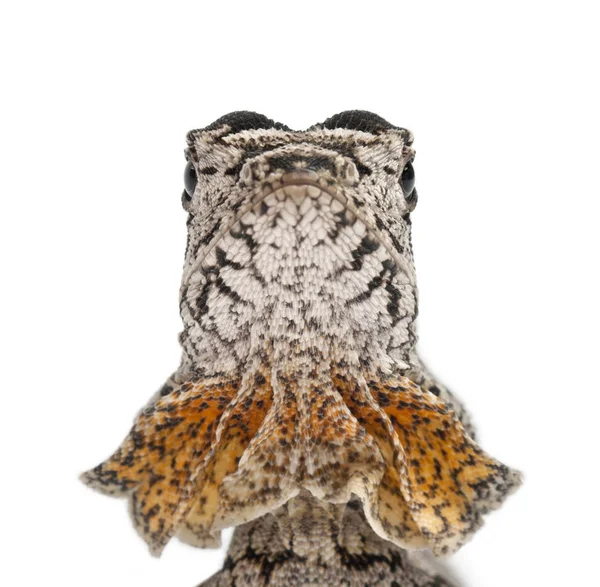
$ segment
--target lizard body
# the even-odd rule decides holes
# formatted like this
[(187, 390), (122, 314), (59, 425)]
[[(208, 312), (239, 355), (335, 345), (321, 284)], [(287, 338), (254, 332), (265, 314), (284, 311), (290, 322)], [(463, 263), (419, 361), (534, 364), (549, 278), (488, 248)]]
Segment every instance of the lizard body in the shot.
[(343, 112), (305, 131), (293, 131), (258, 114), (235, 112), (188, 136), (186, 187), (182, 200), (188, 215), (188, 237), (180, 299), (182, 360), (179, 368), (139, 416), (129, 436), (112, 457), (84, 475), (85, 482), (106, 493), (130, 495), (135, 526), (157, 555), (173, 535), (199, 547), (219, 546), (222, 528), (237, 526), (224, 569), (203, 585), (386, 585), (441, 586), (450, 584), (416, 565), (407, 550), (430, 548), (436, 555), (453, 553), (476, 532), (486, 512), (497, 507), (520, 482), (519, 475), (485, 454), (473, 439), (474, 433), (462, 403), (428, 373), (416, 354), (417, 292), (411, 242), (411, 213), (416, 203), (411, 133), (367, 112)]

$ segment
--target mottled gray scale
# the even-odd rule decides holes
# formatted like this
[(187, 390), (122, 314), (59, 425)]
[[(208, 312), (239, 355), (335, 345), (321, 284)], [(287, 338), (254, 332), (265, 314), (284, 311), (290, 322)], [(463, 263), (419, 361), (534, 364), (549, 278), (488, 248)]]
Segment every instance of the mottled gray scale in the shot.
[(359, 503), (352, 503), (343, 508), (323, 504), (303, 494), (282, 508), (236, 530), (223, 570), (204, 582), (199, 587), (267, 586), (276, 585), (315, 587), (332, 586), (363, 587), (367, 586), (390, 587), (453, 587), (451, 583), (438, 574), (415, 564), (406, 551), (390, 543), (384, 543), (371, 529), (362, 514)]
[[(413, 275), (398, 268), (383, 236), (365, 224), (361, 205), (353, 210), (344, 189), (358, 185), (359, 175), (354, 162), (330, 149), (323, 149), (306, 142), (300, 145), (287, 145), (248, 160), (240, 170), (240, 186), (242, 204), (237, 206), (238, 213), (218, 235), (218, 246), (208, 246), (201, 263), (188, 263), (193, 269), (188, 277), (190, 284), (200, 283), (204, 314), (198, 322), (192, 313), (183, 317), (198, 334), (198, 342), (187, 347), (198, 356), (189, 357), (197, 369), (200, 364), (204, 373), (224, 372), (261, 349), (254, 346), (257, 336), (251, 329), (263, 331), (264, 325), (270, 323), (298, 334), (320, 330), (325, 338), (332, 336), (347, 342), (341, 352), (346, 356), (368, 353), (372, 368), (388, 372), (393, 368), (407, 368), (407, 343), (415, 339), (412, 333), (415, 310)], [(194, 306), (190, 296), (198, 296), (198, 287), (190, 287), (185, 294), (189, 307)], [(218, 348), (219, 362), (206, 348)], [(296, 170), (299, 178), (289, 178)]]

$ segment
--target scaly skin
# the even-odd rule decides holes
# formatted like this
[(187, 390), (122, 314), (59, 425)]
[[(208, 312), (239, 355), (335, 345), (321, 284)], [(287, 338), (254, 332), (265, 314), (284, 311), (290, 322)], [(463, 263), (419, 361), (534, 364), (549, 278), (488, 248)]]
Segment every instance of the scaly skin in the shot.
[(109, 459), (83, 476), (85, 482), (108, 494), (130, 496), (134, 524), (156, 555), (174, 535), (201, 548), (218, 546), (222, 528), (237, 526), (223, 570), (202, 585), (235, 586), (349, 585), (442, 586), (450, 583), (419, 566), (409, 551), (429, 548), (436, 556), (455, 552), (479, 529), (483, 515), (500, 504), (520, 483), (520, 476), (481, 451), (463, 405), (427, 371), (416, 354), (417, 293), (410, 235), (416, 192), (406, 183), (406, 167), (414, 156), (411, 134), (371, 114), (352, 110), (299, 133), (255, 113), (233, 113), (188, 136), (189, 184), (182, 201), (190, 217), (180, 305), (183, 322), (181, 366), (137, 419), (129, 436)]
[(299, 585), (362, 587), (369, 585), (388, 587), (406, 586), (415, 587), (448, 587), (452, 584), (438, 575), (433, 575), (413, 564), (407, 551), (379, 538), (372, 530), (362, 514), (360, 502), (355, 501), (342, 505), (326, 504), (304, 493), (291, 500), (273, 515), (267, 514), (236, 529), (223, 570), (200, 585), (204, 587), (228, 587), (244, 585), (262, 586), (285, 585), (292, 587)]

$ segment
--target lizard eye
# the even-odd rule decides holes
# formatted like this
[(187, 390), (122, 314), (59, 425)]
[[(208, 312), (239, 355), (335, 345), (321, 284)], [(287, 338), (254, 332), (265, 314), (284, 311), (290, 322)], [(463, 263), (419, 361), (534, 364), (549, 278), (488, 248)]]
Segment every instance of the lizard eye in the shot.
[(417, 203), (418, 196), (415, 187), (415, 172), (411, 161), (409, 161), (404, 168), (401, 175), (400, 182), (405, 198), (405, 199), (410, 211), (414, 210)]
[(195, 168), (192, 162), (188, 160), (184, 173), (184, 180), (185, 192), (190, 200), (193, 196), (197, 182), (197, 177)]
[(410, 160), (405, 166), (402, 172), (400, 183), (404, 193), (407, 198), (411, 195), (414, 189), (415, 185), (415, 174), (413, 166)]

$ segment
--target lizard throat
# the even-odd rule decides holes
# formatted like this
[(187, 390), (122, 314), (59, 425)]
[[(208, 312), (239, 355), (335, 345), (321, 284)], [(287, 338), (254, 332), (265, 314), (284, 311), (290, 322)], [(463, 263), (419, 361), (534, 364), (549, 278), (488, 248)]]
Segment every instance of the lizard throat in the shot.
[(409, 354), (415, 344), (414, 323), (416, 304), (414, 278), (398, 260), (377, 231), (369, 227), (342, 191), (333, 186), (289, 174), (263, 186), (208, 249), (186, 277), (182, 291), (184, 370), (207, 373), (239, 373), (258, 357), (275, 365), (297, 364), (299, 357), (322, 364), (351, 364), (371, 372), (390, 372), (392, 366), (408, 368)]

